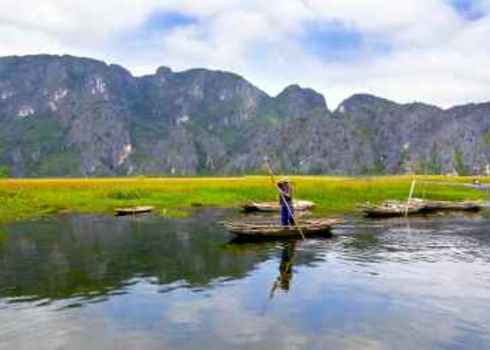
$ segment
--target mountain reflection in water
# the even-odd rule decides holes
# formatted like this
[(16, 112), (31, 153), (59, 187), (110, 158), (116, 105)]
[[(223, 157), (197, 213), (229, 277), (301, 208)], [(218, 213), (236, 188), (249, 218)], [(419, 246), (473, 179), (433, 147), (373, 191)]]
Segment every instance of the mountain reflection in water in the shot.
[(0, 251), (2, 262), (0, 276), (1, 296), (16, 298), (62, 299), (81, 295), (89, 299), (120, 290), (133, 283), (135, 278), (150, 278), (152, 283), (163, 286), (177, 284), (191, 288), (205, 288), (215, 279), (231, 279), (242, 278), (260, 262), (266, 259), (269, 246), (258, 246), (244, 254), (237, 254), (223, 247), (229, 238), (220, 228), (209, 224), (219, 220), (216, 212), (207, 211), (185, 220), (160, 219), (155, 217), (123, 218), (80, 216), (64, 216), (53, 219), (16, 224), (9, 227), (9, 236)]
[(204, 210), (187, 219), (170, 219), (153, 216), (118, 218), (107, 216), (69, 215), (16, 223), (0, 228), (0, 349), (102, 348), (107, 349), (139, 348), (152, 349), (236, 348), (243, 349), (293, 348), (306, 349), (392, 349), (434, 348), (445, 349), (490, 349), (490, 219), (485, 216), (457, 216), (423, 219), (354, 222), (337, 228), (334, 238), (268, 242), (237, 243), (219, 224), (230, 212), (215, 210)]

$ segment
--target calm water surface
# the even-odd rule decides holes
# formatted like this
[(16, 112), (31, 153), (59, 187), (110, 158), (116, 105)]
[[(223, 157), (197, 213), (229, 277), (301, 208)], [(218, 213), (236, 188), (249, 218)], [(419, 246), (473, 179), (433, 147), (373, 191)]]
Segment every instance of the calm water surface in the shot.
[(337, 228), (333, 238), (291, 242), (237, 243), (217, 224), (227, 213), (216, 211), (204, 211), (188, 219), (168, 219), (151, 216), (136, 218), (116, 218), (105, 216), (61, 216), (0, 227), (0, 349), (330, 349), (490, 349), (490, 219), (487, 215), (438, 217), (431, 220), (360, 221)]

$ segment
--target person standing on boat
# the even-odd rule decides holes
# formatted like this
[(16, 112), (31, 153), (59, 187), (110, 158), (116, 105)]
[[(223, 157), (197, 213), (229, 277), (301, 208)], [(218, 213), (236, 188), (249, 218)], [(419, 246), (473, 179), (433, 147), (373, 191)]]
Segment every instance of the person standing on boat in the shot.
[(281, 209), (281, 224), (285, 226), (291, 225), (295, 224), (294, 218), (293, 197), (293, 188), (288, 178), (284, 178), (279, 181), (277, 185), (279, 192), (279, 201)]

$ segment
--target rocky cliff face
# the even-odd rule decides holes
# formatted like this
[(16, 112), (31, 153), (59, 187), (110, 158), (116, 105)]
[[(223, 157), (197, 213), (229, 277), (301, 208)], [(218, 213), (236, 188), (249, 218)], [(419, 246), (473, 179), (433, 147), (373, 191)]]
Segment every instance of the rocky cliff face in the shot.
[(299, 118), (311, 115), (320, 114), (325, 115), (329, 113), (325, 99), (322, 95), (309, 88), (304, 89), (297, 85), (291, 85), (278, 95), (274, 100), (276, 106), (277, 114), (282, 116)]
[(137, 88), (136, 82), (129, 72), (118, 66), (108, 66), (103, 63), (92, 60), (69, 57), (31, 56), (19, 58), (5, 58), (0, 60), (0, 142), (2, 163), (7, 163), (15, 176), (112, 174), (122, 170), (131, 146), (130, 131), (131, 99)]
[(429, 173), (440, 173), (456, 170), (461, 173), (484, 171), (490, 161), (490, 104), (472, 104), (444, 110), (420, 103), (399, 104), (370, 95), (355, 95), (346, 100), (333, 112), (329, 111), (324, 97), (313, 90), (292, 85), (275, 97), (271, 97), (239, 76), (231, 73), (198, 69), (173, 73), (169, 68), (161, 67), (154, 75), (134, 77), (122, 67), (93, 60), (73, 57), (40, 55), (0, 58), (0, 165), (9, 167), (13, 176), (86, 176), (152, 174), (157, 175), (236, 174), (260, 171), (264, 156), (270, 157), (276, 167), (286, 172), (352, 174), (375, 173), (397, 173), (412, 170)]

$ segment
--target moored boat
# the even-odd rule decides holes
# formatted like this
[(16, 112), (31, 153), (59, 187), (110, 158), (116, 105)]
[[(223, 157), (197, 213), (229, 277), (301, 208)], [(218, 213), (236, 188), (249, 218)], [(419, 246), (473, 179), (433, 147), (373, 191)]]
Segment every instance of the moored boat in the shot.
[[(278, 202), (250, 202), (243, 205), (242, 206), (243, 211), (248, 212), (276, 212), (280, 211), (280, 206)], [(303, 211), (311, 209), (315, 206), (314, 202), (303, 200), (297, 200), (293, 201), (293, 206), (296, 211)]]
[(279, 224), (267, 222), (245, 222), (241, 221), (229, 222), (224, 223), (225, 227), (232, 233), (240, 237), (255, 238), (282, 238), (301, 237), (301, 232), (306, 236), (327, 236), (331, 234), (331, 230), (334, 225), (340, 224), (343, 220), (332, 218), (330, 219), (317, 219), (307, 220), (299, 222), (297, 226), (284, 226)]
[(484, 206), (482, 203), (465, 201), (461, 202), (439, 201), (432, 201), (420, 199), (413, 199), (408, 202), (392, 200), (386, 201), (379, 205), (375, 205), (368, 203), (360, 207), (365, 216), (373, 218), (378, 218), (399, 217), (407, 215), (422, 215), (446, 211), (459, 211), (468, 212), (481, 210)]
[(154, 210), (154, 207), (150, 206), (137, 206), (139, 207), (123, 208), (118, 208), (114, 209), (116, 217), (117, 216), (132, 215), (148, 213)]

